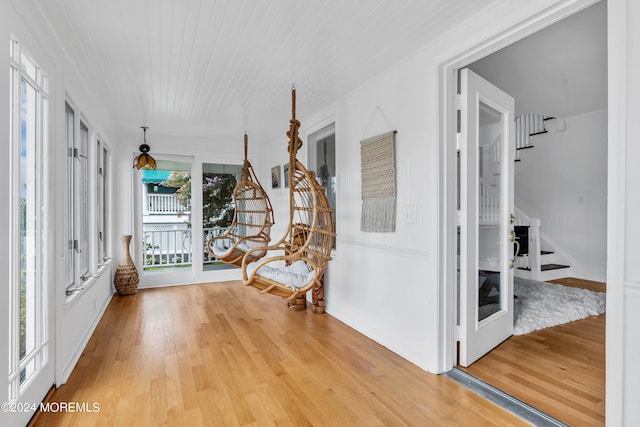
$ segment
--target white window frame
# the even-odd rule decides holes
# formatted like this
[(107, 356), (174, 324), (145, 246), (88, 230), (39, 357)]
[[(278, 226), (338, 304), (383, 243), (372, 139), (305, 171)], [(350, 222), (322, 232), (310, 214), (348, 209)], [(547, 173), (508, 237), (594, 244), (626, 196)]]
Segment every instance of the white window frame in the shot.
[[(309, 170), (316, 172), (316, 179), (322, 184), (321, 180), (318, 173), (318, 169), (320, 165), (324, 164), (327, 159), (323, 158), (319, 153), (322, 148), (321, 143), (333, 143), (333, 174), (330, 174), (330, 179), (335, 183), (334, 190), (335, 203), (333, 217), (335, 230), (337, 233), (337, 195), (338, 197), (337, 181), (338, 177), (337, 172), (337, 151), (336, 130), (335, 121), (324, 122), (321, 126), (315, 127), (308, 133), (307, 141), (308, 147), (308, 162)], [(336, 254), (338, 243), (336, 238), (333, 242), (332, 254)], [(328, 197), (331, 195), (327, 192)]]
[(108, 209), (109, 205), (108, 201), (109, 163), (110, 152), (108, 147), (99, 136), (96, 145), (97, 154), (96, 173), (97, 184), (96, 193), (96, 237), (97, 259), (97, 267), (98, 269), (107, 263), (110, 258), (108, 233), (109, 232), (108, 221)]
[(67, 96), (65, 112), (66, 118), (67, 160), (67, 215), (66, 236), (67, 240), (66, 269), (67, 282), (65, 290), (68, 302), (101, 274), (101, 269), (110, 259), (110, 250), (107, 225), (109, 221), (108, 186), (108, 165), (109, 149), (102, 139), (96, 135), (86, 118)]
[(76, 251), (78, 262), (78, 273), (82, 282), (86, 281), (91, 272), (90, 245), (90, 214), (91, 198), (89, 182), (90, 178), (89, 167), (89, 145), (90, 133), (88, 124), (81, 116), (79, 119), (79, 129), (77, 142), (77, 150), (74, 154), (76, 167), (77, 167), (75, 175), (76, 181), (76, 212), (77, 216), (76, 227), (76, 234), (77, 244)]
[(76, 244), (74, 225), (75, 227), (75, 205), (76, 201), (74, 155), (75, 149), (75, 133), (76, 114), (75, 109), (69, 102), (65, 102), (65, 131), (67, 155), (67, 177), (66, 196), (67, 194), (66, 206), (67, 210), (66, 217), (65, 231), (67, 243), (66, 257), (66, 288), (72, 288), (76, 283), (76, 263), (75, 250)]
[[(10, 266), (9, 306), (11, 328), (9, 350), (9, 399), (16, 402), (49, 361), (48, 336), (49, 327), (48, 294), (44, 276), (45, 253), (42, 249), (46, 224), (45, 214), (44, 152), (48, 143), (49, 133), (48, 77), (33, 58), (17, 41), (12, 39), (10, 43), (10, 144), (9, 153), (11, 165), (11, 223), (9, 241), (12, 248)], [(21, 291), (23, 276), (25, 276), (25, 352), (21, 355)], [(31, 224), (28, 235), (20, 236), (22, 211), (21, 195), (24, 190), (22, 179), (26, 179), (25, 223)], [(22, 111), (21, 89), (23, 82), (33, 90), (34, 104)], [(30, 138), (24, 138), (22, 130), (22, 114), (25, 110), (32, 120), (27, 127)], [(26, 154), (24, 167), (22, 153), (24, 149)], [(23, 138), (28, 147), (23, 147)]]

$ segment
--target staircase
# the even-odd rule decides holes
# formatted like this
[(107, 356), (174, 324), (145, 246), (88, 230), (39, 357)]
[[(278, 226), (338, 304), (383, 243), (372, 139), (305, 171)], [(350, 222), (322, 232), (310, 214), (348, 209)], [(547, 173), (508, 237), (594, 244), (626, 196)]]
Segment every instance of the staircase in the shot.
[[(535, 218), (531, 218), (519, 209), (515, 207), (515, 231), (520, 245), (520, 249), (515, 264), (515, 276), (525, 278), (544, 281), (571, 276), (570, 256), (561, 250), (559, 246), (548, 237), (540, 233), (541, 221)], [(524, 114), (515, 119), (515, 143), (516, 149), (515, 162), (521, 161), (520, 152), (534, 147), (531, 136), (547, 133), (547, 122), (554, 119), (538, 114)], [(496, 224), (499, 219), (499, 208), (500, 198), (493, 182), (480, 178), (479, 224), (484, 225)], [(491, 163), (499, 162), (499, 158), (494, 153), (500, 152), (495, 141), (491, 146)], [(514, 256), (516, 249), (514, 244)]]
[(554, 244), (547, 241), (540, 236), (540, 221), (536, 219), (529, 219), (528, 225), (517, 225), (514, 227), (516, 235), (520, 244), (520, 250), (516, 259), (515, 276), (535, 280), (545, 281), (557, 279), (571, 276), (571, 268), (567, 257), (562, 252), (555, 249)]
[[(520, 222), (515, 227), (516, 236), (519, 240), (520, 248), (516, 262), (516, 276), (536, 280), (546, 281), (571, 276), (569, 257), (561, 251), (557, 245), (548, 238), (540, 234), (541, 223), (540, 219), (530, 218), (520, 212)], [(553, 117), (547, 117), (540, 114), (531, 113), (518, 116), (515, 121), (515, 145), (516, 149), (515, 162), (521, 161), (521, 151), (534, 148), (532, 136), (547, 133), (547, 124), (551, 121), (555, 121)]]

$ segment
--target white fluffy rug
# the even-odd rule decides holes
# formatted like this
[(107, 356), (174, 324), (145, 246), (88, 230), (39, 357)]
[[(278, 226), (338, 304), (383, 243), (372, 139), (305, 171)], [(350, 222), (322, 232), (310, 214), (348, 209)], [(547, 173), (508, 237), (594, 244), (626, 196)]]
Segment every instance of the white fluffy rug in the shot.
[(514, 335), (522, 335), (533, 331), (550, 327), (601, 314), (605, 312), (606, 293), (597, 292), (554, 284), (515, 277), (514, 282), (514, 294), (518, 297), (514, 301)]

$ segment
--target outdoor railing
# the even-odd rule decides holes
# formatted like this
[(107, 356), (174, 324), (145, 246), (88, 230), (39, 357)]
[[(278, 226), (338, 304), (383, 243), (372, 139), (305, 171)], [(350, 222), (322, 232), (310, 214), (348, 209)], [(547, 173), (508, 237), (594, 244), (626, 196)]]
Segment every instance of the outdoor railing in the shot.
[(203, 228), (203, 236), (204, 254), (203, 263), (205, 267), (209, 265), (217, 265), (222, 263), (219, 259), (211, 256), (208, 251), (206, 246), (208, 241), (210, 238), (219, 236), (227, 232), (228, 227), (215, 227), (211, 228)]
[(148, 194), (147, 197), (147, 214), (177, 214), (185, 212), (185, 207), (181, 205), (174, 195), (170, 194)]
[[(192, 264), (192, 233), (191, 229), (186, 229), (182, 230), (143, 231), (143, 256), (144, 270), (149, 270), (172, 267), (190, 267)], [(206, 248), (207, 241), (212, 237), (218, 236), (223, 234), (227, 231), (227, 227), (203, 228), (203, 263), (204, 267), (216, 265), (221, 263), (218, 259), (210, 256)]]

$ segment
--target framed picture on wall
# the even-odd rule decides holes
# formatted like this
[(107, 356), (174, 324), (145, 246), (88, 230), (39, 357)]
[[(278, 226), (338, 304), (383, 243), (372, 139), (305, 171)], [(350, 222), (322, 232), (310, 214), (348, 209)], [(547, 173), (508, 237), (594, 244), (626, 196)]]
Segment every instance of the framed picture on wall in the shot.
[(281, 179), (280, 166), (278, 165), (273, 167), (272, 166), (271, 172), (272, 188), (280, 188), (281, 184)]
[(283, 166), (283, 172), (284, 188), (288, 188), (289, 186), (288, 176), (289, 170), (289, 163), (288, 163)]

